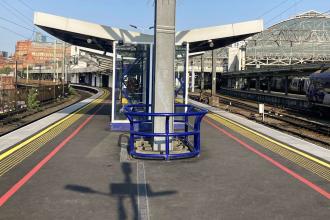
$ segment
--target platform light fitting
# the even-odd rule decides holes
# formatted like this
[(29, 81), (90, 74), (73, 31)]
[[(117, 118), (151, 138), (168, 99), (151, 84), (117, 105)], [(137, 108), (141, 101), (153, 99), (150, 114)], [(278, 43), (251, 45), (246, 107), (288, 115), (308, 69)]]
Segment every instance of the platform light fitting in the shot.
[(209, 40), (208, 43), (209, 43), (209, 47), (212, 48), (214, 47), (214, 44), (212, 40)]

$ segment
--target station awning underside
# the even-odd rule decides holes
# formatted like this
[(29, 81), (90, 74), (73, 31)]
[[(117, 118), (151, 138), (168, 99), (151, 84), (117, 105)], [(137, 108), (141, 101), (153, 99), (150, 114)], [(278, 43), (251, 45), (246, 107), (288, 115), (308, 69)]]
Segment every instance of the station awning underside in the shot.
[[(50, 34), (70, 44), (99, 50), (108, 52), (112, 52), (113, 41), (116, 41), (126, 43), (153, 43), (153, 35), (150, 35), (112, 27), (78, 20), (39, 12), (34, 13), (34, 24), (36, 25)], [(190, 47), (190, 52), (198, 52), (220, 48), (242, 40), (259, 32), (263, 31), (263, 20), (253, 20), (255, 21), (250, 21), (226, 25), (203, 28), (177, 32), (176, 37), (176, 43), (179, 44), (189, 43)]]

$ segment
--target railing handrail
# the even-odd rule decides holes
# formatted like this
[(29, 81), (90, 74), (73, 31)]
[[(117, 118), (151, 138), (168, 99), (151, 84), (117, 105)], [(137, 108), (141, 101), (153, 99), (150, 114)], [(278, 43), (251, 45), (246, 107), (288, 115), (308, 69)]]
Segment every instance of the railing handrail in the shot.
[[(200, 154), (200, 123), (205, 114), (209, 111), (192, 105), (180, 104), (175, 104), (175, 107), (183, 108), (185, 112), (175, 113), (169, 113), (149, 112), (152, 106), (149, 104), (131, 104), (124, 107), (124, 113), (130, 121), (130, 129), (129, 152), (130, 156), (135, 156), (143, 158), (156, 159), (163, 159), (167, 160), (194, 157)], [(153, 154), (138, 152), (135, 149), (135, 139), (140, 137), (151, 138), (159, 137), (163, 139), (165, 148), (165, 153)], [(152, 125), (154, 117), (165, 117), (164, 132), (156, 132), (150, 128), (140, 130), (142, 125), (151, 123)], [(171, 153), (170, 148), (170, 143), (173, 138), (178, 138), (189, 148), (189, 152), (175, 153)], [(178, 122), (184, 125), (184, 129), (174, 130), (170, 129), (170, 124), (173, 122)], [(178, 116), (183, 116), (184, 120), (171, 120), (169, 119)], [(134, 108), (142, 108), (146, 112), (134, 112)], [(139, 120), (139, 118), (135, 119), (134, 117), (147, 117), (148, 119)], [(189, 117), (193, 118), (193, 125), (190, 125)], [(193, 135), (193, 143), (188, 139)]]
[[(146, 104), (129, 104), (131, 105), (126, 105), (124, 108), (124, 114), (128, 116), (142, 116), (146, 117), (150, 116), (157, 117), (169, 117), (188, 116), (198, 116), (205, 115), (208, 111), (204, 109), (192, 105), (180, 104), (175, 104), (175, 107), (182, 107), (187, 108), (187, 111), (186, 112), (176, 113), (168, 113), (148, 112), (136, 112), (129, 110), (132, 108), (145, 108), (147, 111), (150, 106), (152, 105)], [(199, 111), (192, 111), (190, 110), (195, 109)]]

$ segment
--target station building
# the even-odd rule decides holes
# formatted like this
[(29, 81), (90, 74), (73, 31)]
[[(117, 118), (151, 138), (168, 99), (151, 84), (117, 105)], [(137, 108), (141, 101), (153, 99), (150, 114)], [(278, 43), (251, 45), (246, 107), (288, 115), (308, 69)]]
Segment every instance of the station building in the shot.
[[(153, 74), (153, 58), (154, 36), (150, 35), (78, 20), (39, 12), (34, 15), (34, 23), (42, 29), (54, 36), (72, 45), (101, 51), (102, 53), (97, 55), (96, 59), (104, 58), (113, 60), (111, 68), (114, 72), (109, 75), (109, 85), (112, 89), (112, 107), (111, 120), (112, 128), (123, 126), (130, 126), (123, 112), (123, 107), (127, 104), (143, 103), (148, 105), (152, 103), (152, 92), (155, 85)], [(187, 103), (190, 64), (189, 57), (205, 51), (213, 50), (224, 47), (247, 38), (263, 30), (263, 20), (254, 20), (245, 22), (176, 32), (176, 36), (175, 43), (176, 47), (175, 60), (176, 66), (180, 66), (183, 68), (175, 70), (175, 76), (177, 83), (175, 90), (175, 95), (181, 95), (183, 103)], [(91, 77), (87, 81), (100, 81), (95, 78)]]
[[(217, 49), (217, 72), (230, 72), (256, 68), (282, 66), (299, 64), (320, 63), (330, 63), (330, 14), (313, 11), (308, 12), (297, 15), (273, 25), (262, 32), (251, 37), (241, 42), (236, 43), (225, 48)], [(204, 55), (204, 72), (211, 72), (211, 53), (207, 51)], [(200, 72), (202, 67), (200, 57), (195, 57), (190, 60), (194, 65), (195, 72)]]
[[(265, 30), (242, 41), (216, 50), (216, 71), (219, 79), (221, 73), (227, 76), (231, 76), (231, 73), (239, 74), (242, 71), (247, 74), (251, 71), (263, 72), (263, 69), (278, 68), (284, 68), (293, 65), (326, 64), (330, 64), (330, 14), (313, 11), (309, 11), (304, 13), (296, 15), (271, 26)], [(212, 58), (212, 53), (209, 51), (200, 56), (194, 56), (190, 58), (191, 70), (195, 72), (195, 88), (201, 88), (202, 74), (203, 76), (203, 88), (208, 90), (211, 86)], [(306, 72), (302, 71), (302, 78), (317, 70), (309, 70)], [(300, 74), (294, 74), (296, 77)]]
[(266, 30), (248, 39), (244, 48), (246, 51), (245, 65), (247, 69), (256, 68), (280, 66), (300, 64), (329, 63), (330, 61), (330, 15), (314, 11), (310, 11), (305, 13), (300, 14), (271, 26)]

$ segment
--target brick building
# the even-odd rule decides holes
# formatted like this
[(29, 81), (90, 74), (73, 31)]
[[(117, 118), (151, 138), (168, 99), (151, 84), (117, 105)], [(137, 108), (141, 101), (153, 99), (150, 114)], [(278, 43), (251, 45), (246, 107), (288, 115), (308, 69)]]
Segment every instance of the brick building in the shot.
[[(29, 40), (24, 40), (16, 42), (16, 48), (14, 58), (22, 68), (26, 68), (28, 65), (33, 66), (37, 66), (41, 65), (45, 67), (50, 69), (54, 67), (54, 52), (55, 54), (56, 60), (60, 66), (63, 59), (63, 44), (58, 42), (55, 46), (55, 43), (42, 42), (38, 42)], [(67, 58), (70, 56), (71, 52), (70, 46), (65, 48), (65, 55)]]
[(4, 90), (13, 89), (15, 88), (14, 79), (14, 77), (12, 76), (8, 76), (0, 75), (0, 90)]

